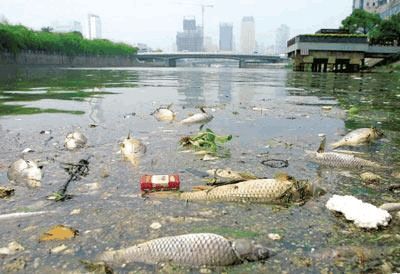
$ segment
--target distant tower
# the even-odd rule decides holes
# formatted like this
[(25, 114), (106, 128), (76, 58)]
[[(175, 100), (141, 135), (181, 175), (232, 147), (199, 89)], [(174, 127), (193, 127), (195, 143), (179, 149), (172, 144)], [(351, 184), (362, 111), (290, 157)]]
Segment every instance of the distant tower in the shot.
[(250, 17), (243, 17), (241, 25), (241, 35), (240, 39), (241, 43), (241, 52), (244, 53), (252, 53), (256, 50), (255, 29), (255, 24), (254, 19), (251, 15)]
[(282, 25), (277, 29), (276, 34), (275, 53), (278, 54), (285, 54), (287, 49), (287, 41), (289, 40), (290, 36), (290, 30), (288, 26), (286, 25)]
[(194, 17), (185, 17), (183, 21), (183, 32), (178, 32), (176, 36), (177, 51), (202, 52), (204, 48), (204, 41), (202, 33), (202, 27), (196, 26), (196, 21)]
[(222, 23), (220, 24), (219, 43), (219, 50), (222, 51), (233, 51), (233, 25), (230, 23)]
[(89, 28), (88, 34), (88, 38), (92, 40), (93, 39), (100, 39), (102, 38), (101, 29), (101, 21), (99, 16), (93, 14), (89, 14), (88, 17), (88, 30)]

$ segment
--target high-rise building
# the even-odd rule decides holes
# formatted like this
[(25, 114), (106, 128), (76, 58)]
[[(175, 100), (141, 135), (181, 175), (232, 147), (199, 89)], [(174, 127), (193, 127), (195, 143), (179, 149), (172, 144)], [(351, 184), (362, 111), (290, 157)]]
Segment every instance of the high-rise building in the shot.
[(240, 39), (241, 45), (241, 52), (244, 53), (252, 53), (254, 52), (256, 48), (255, 31), (255, 24), (254, 19), (251, 15), (247, 17), (243, 17), (241, 25), (241, 35)]
[(88, 38), (91, 39), (100, 39), (102, 38), (101, 29), (101, 21), (99, 16), (93, 14), (89, 14), (88, 17)]
[(222, 51), (233, 51), (233, 25), (230, 23), (222, 23), (220, 24), (219, 33), (219, 50)]
[(353, 0), (353, 9), (362, 9), (367, 11), (370, 12), (379, 14), (382, 18), (387, 18), (393, 15), (400, 13), (400, 0)]
[(52, 24), (52, 28), (54, 32), (59, 32), (63, 33), (68, 32), (78, 32), (82, 33), (82, 26), (80, 22), (76, 21), (70, 21), (68, 22), (55, 22)]
[(287, 49), (287, 41), (289, 40), (290, 36), (290, 30), (288, 26), (283, 24), (277, 29), (276, 33), (275, 48), (275, 53), (278, 54), (285, 54)]
[(196, 19), (193, 17), (185, 17), (183, 20), (183, 32), (178, 32), (176, 38), (177, 51), (182, 51), (199, 52), (203, 51), (203, 40), (202, 27), (196, 26)]

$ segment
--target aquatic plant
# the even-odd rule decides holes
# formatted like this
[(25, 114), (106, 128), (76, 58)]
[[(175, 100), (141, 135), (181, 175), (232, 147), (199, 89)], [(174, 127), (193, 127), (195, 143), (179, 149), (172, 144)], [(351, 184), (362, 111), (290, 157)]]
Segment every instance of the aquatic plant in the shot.
[(189, 146), (196, 150), (205, 151), (210, 154), (215, 155), (222, 146), (224, 144), (233, 139), (231, 135), (224, 136), (215, 134), (211, 129), (206, 129), (206, 130), (198, 133), (198, 134), (191, 136), (186, 136), (180, 139), (180, 144), (185, 147)]

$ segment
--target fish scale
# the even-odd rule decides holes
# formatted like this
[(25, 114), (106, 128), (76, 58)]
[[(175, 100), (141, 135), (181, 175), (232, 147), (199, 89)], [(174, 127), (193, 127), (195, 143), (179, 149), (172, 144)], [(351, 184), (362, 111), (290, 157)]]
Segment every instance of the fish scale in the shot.
[(165, 262), (169, 262), (181, 265), (196, 266), (223, 266), (235, 264), (240, 262), (233, 249), (230, 241), (219, 235), (208, 233), (201, 233), (197, 234), (191, 234), (161, 238), (153, 240), (124, 249), (113, 251), (107, 251), (99, 256), (99, 260), (115, 263), (140, 262), (150, 264), (155, 264)]
[(205, 190), (194, 192), (185, 192), (180, 195), (180, 199), (191, 201), (201, 200), (208, 201), (244, 202), (265, 203), (280, 202), (280, 198), (283, 196), (294, 187), (294, 182), (287, 180), (265, 179), (261, 179), (257, 180), (251, 180), (235, 184), (216, 187), (210, 190)]
[(313, 161), (320, 164), (333, 167), (346, 168), (360, 168), (369, 167), (378, 168), (382, 168), (382, 166), (374, 162), (356, 157), (353, 155), (342, 154), (333, 152), (325, 152), (321, 153), (315, 152), (308, 152), (309, 155)]

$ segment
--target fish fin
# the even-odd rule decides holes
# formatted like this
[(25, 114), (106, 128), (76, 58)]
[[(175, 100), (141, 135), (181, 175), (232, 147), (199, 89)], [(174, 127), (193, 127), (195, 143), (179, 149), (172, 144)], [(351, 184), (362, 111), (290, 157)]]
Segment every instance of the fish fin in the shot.
[(173, 105), (173, 103), (169, 104), (166, 108), (168, 109), (169, 111), (170, 109)]
[(129, 130), (128, 134), (127, 139), (131, 139), (131, 132)]
[(192, 190), (195, 191), (208, 191), (214, 188), (215, 187), (211, 186), (199, 185), (200, 186), (196, 186), (192, 187)]
[(254, 174), (244, 172), (244, 173), (239, 172), (239, 175), (245, 180), (253, 180), (258, 179), (258, 177), (253, 175)]
[(326, 137), (323, 137), (321, 141), (320, 145), (317, 151), (319, 153), (323, 153), (325, 151), (326, 141)]
[(205, 107), (200, 107), (200, 109), (203, 113), (207, 113), (204, 108)]
[(274, 176), (274, 178), (278, 181), (286, 181), (291, 179), (292, 177), (288, 175), (289, 174), (282, 172), (278, 172), (280, 173), (276, 173)]

